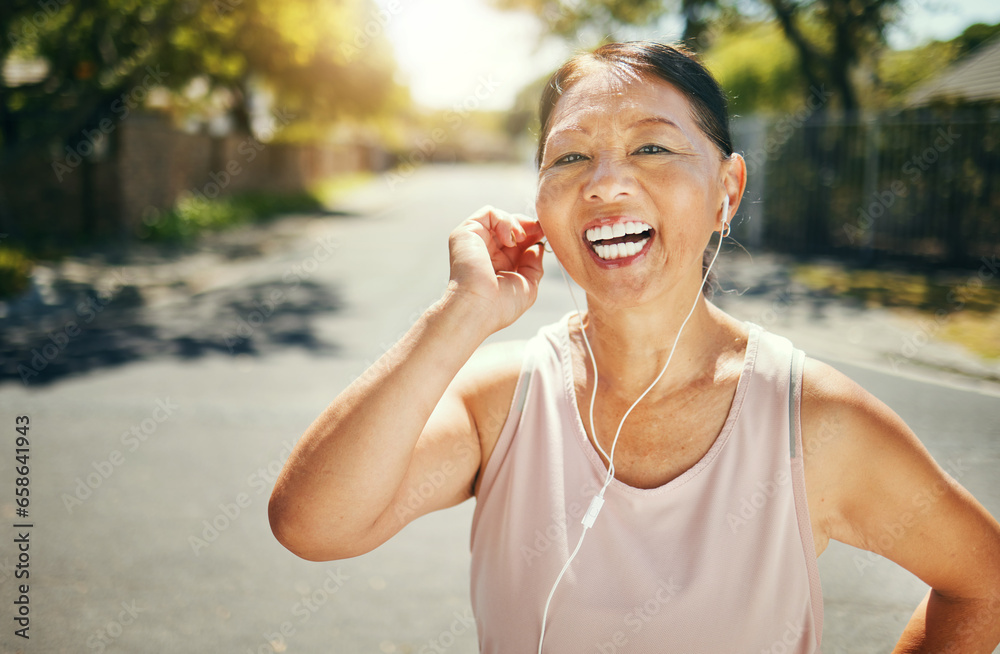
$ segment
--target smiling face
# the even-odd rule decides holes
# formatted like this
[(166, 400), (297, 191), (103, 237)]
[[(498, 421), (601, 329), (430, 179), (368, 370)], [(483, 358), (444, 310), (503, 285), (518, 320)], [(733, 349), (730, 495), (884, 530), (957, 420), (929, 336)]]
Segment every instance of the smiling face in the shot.
[(564, 92), (554, 108), (541, 160), (536, 205), (537, 215), (552, 249), (572, 277), (596, 300), (613, 305), (631, 306), (655, 299), (672, 288), (700, 284), (702, 254), (713, 230), (721, 229), (721, 209), (734, 159), (726, 159), (699, 127), (686, 97), (672, 85), (655, 77), (626, 80), (597, 63), (590, 72)]

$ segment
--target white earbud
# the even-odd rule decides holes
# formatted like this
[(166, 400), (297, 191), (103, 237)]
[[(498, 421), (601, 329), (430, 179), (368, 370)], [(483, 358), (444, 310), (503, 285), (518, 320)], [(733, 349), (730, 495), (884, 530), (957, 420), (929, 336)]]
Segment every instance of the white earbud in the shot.
[(723, 226), (721, 232), (722, 239), (729, 235), (731, 229), (729, 221), (729, 199), (728, 194), (725, 194), (723, 202), (722, 218)]

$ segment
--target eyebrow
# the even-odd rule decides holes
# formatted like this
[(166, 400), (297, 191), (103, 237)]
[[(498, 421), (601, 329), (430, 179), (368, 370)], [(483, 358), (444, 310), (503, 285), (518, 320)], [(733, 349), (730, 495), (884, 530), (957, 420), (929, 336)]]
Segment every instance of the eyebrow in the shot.
[(629, 126), (630, 129), (649, 124), (662, 124), (677, 129), (681, 129), (676, 123), (664, 117), (655, 116), (641, 119)]
[[(636, 121), (627, 127), (627, 129), (633, 129), (652, 124), (660, 124), (683, 131), (676, 123), (666, 118), (658, 116), (651, 116)], [(580, 132), (587, 136), (592, 136), (591, 131), (578, 123), (573, 124), (557, 129), (550, 133), (549, 138), (554, 134), (558, 134), (564, 132)]]

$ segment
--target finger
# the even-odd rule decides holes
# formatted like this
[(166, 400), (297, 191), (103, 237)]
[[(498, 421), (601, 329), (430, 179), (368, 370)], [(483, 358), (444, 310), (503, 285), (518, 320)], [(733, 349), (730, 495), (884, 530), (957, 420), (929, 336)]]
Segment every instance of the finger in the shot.
[(519, 232), (523, 232), (518, 222), (512, 214), (492, 206), (488, 206), (482, 208), (479, 212), (490, 230), (495, 236), (498, 242), (506, 247), (513, 247), (517, 245)]
[(536, 243), (523, 252), (518, 262), (517, 272), (522, 275), (529, 281), (532, 286), (537, 286), (543, 275), (543, 247), (541, 243)]
[(463, 229), (476, 235), (482, 242), (491, 257), (501, 250), (503, 246), (498, 240), (495, 233), (489, 227), (488, 223), (475, 219), (470, 219), (463, 225)]
[(474, 233), (483, 241), (491, 258), (496, 258), (500, 253), (509, 258), (511, 250), (517, 246), (512, 241), (509, 225), (500, 219), (494, 214), (488, 213), (480, 216), (471, 218), (465, 222), (466, 229)]
[(518, 242), (525, 246), (524, 241), (530, 241), (527, 245), (533, 244), (539, 240), (543, 234), (541, 227), (537, 219), (523, 214), (512, 214), (512, 219), (516, 226), (516, 230), (519, 235)]
[(541, 238), (541, 234), (526, 234), (515, 247), (502, 247), (495, 253), (490, 252), (494, 257), (494, 263), (502, 262), (498, 269), (514, 271), (529, 249), (540, 244)]

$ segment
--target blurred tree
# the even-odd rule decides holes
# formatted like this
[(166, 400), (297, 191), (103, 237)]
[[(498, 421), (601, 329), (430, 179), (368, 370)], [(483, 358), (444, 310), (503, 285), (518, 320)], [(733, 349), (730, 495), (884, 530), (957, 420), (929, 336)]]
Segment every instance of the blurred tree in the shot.
[(993, 25), (977, 23), (968, 27), (959, 35), (948, 41), (932, 41), (908, 50), (888, 50), (879, 57), (876, 69), (875, 101), (878, 106), (890, 106), (895, 104), (918, 84), (943, 70), (959, 58), (971, 52), (987, 41), (1000, 35), (1000, 23)]
[(775, 16), (785, 36), (798, 52), (801, 70), (810, 87), (821, 88), (827, 85), (845, 113), (859, 109), (858, 95), (851, 75), (853, 70), (862, 60), (865, 55), (884, 43), (885, 28), (898, 16), (899, 0), (801, 0), (765, 0)]
[(680, 11), (685, 21), (683, 39), (692, 49), (700, 50), (705, 42), (704, 35), (708, 29), (710, 16), (718, 6), (718, 0), (494, 0), (495, 5), (503, 9), (526, 9), (538, 15), (544, 22), (550, 32), (565, 37), (573, 37), (586, 30), (596, 31), (604, 39), (623, 26), (650, 24), (666, 14)]
[(975, 49), (1000, 34), (1000, 23), (991, 25), (982, 23), (976, 23), (966, 28), (961, 34), (950, 41), (950, 42), (958, 47), (958, 51), (957, 56), (962, 56)]
[[(721, 3), (717, 0), (493, 0), (500, 8), (527, 9), (539, 15), (553, 33), (563, 36), (574, 36), (593, 28), (606, 40), (620, 26), (652, 24), (666, 14), (679, 14), (684, 21), (682, 40), (695, 50), (706, 51), (719, 33), (713, 23), (727, 21), (726, 15), (736, 13), (755, 19), (765, 12), (775, 17), (781, 33), (796, 53), (802, 87), (797, 95), (801, 97), (812, 88), (828, 88), (843, 111), (853, 111), (859, 107), (858, 94), (852, 74), (869, 53), (883, 43), (885, 28), (899, 16), (899, 0), (763, 0)], [(756, 50), (748, 50), (742, 55), (749, 59), (759, 56)]]
[(68, 145), (108, 119), (121, 118), (142, 105), (154, 88), (167, 89), (182, 99), (193, 81), (224, 104), (241, 128), (250, 128), (250, 86), (266, 89), (278, 105), (304, 120), (327, 122), (344, 115), (355, 115), (378, 109), (394, 92), (391, 55), (383, 35), (385, 20), (368, 0), (6, 0), (0, 7), (0, 117), (0, 143), (7, 161), (26, 149), (53, 146), (53, 138)]
[(704, 62), (726, 90), (730, 99), (731, 114), (768, 113), (785, 113), (799, 109), (803, 103), (805, 84), (794, 47), (782, 37), (781, 29), (773, 21), (742, 24), (716, 33), (713, 46), (703, 56)]

